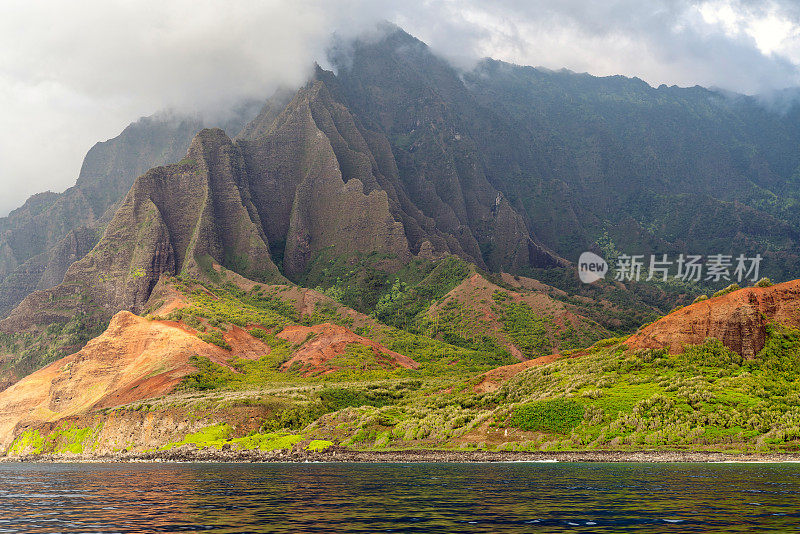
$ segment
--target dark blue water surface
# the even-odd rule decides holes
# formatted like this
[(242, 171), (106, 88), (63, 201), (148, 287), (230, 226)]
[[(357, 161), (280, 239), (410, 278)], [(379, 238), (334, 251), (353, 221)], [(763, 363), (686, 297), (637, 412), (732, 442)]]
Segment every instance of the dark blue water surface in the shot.
[(791, 531), (800, 530), (800, 464), (616, 464), (506, 463), (490, 464), (0, 464), (0, 532), (520, 532), (714, 532)]

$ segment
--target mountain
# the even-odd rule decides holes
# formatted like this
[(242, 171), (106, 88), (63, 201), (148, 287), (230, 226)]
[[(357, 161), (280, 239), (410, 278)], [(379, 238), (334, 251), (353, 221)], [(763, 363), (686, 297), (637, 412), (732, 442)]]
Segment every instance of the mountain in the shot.
[[(295, 93), (283, 90), (270, 99), (256, 119), (243, 127), (233, 119), (226, 130), (234, 133), (255, 209), (278, 267), (290, 278), (301, 281), (318, 254), (350, 254), (371, 250), (397, 256), (397, 266), (413, 255), (431, 259), (454, 253), (484, 269), (534, 274), (536, 269), (563, 266), (587, 249), (636, 253), (764, 255), (763, 273), (779, 280), (799, 276), (800, 206), (798, 106), (775, 112), (755, 99), (699, 88), (651, 87), (640, 80), (550, 71), (486, 60), (469, 72), (458, 71), (399, 28), (385, 26), (383, 38), (346, 43), (332, 53), (336, 73), (318, 69), (309, 84)], [(0, 275), (11, 278), (0, 287), (0, 311), (9, 309), (32, 290), (48, 288), (69, 262), (51, 254), (57, 244), (71, 257), (82, 258), (113, 214), (111, 207), (124, 196), (136, 177), (155, 165), (179, 161), (200, 126), (198, 121), (146, 119), (90, 150), (76, 186), (61, 195), (38, 195), (0, 224), (5, 236), (0, 244)], [(67, 235), (75, 229), (84, 237)]]
[[(152, 167), (178, 161), (183, 157), (192, 139), (205, 123), (202, 119), (167, 113), (142, 118), (125, 128), (116, 138), (92, 146), (84, 160), (76, 184), (62, 193), (47, 192), (33, 196), (22, 206), (0, 220), (0, 316), (4, 316), (26, 296), (35, 290), (47, 289), (60, 283), (69, 265), (84, 256), (94, 247), (118, 206), (119, 201), (126, 195), (136, 178)], [(237, 133), (256, 113), (252, 103), (244, 103), (219, 124)]]
[[(7, 333), (61, 329), (77, 315), (98, 329), (119, 310), (144, 311), (161, 275), (204, 276), (214, 262), (244, 277), (267, 282), (283, 278), (333, 291), (338, 280), (324, 274), (345, 265), (359, 265), (356, 284), (368, 298), (346, 302), (362, 312), (372, 312), (380, 294), (390, 292), (393, 277), (412, 261), (433, 261), (454, 254), (482, 269), (532, 274), (567, 268), (576, 251), (602, 245), (613, 250), (683, 252), (764, 253), (766, 270), (796, 271), (798, 245), (791, 201), (767, 210), (762, 201), (770, 188), (792, 190), (792, 181), (779, 179), (794, 166), (788, 146), (797, 134), (788, 116), (774, 115), (745, 98), (733, 99), (702, 89), (652, 88), (637, 80), (618, 78), (600, 79), (485, 62), (469, 73), (460, 73), (417, 40), (396, 28), (388, 28), (383, 39), (352, 43), (346, 54), (333, 55), (337, 73), (317, 68), (313, 78), (296, 92), (277, 92), (233, 140), (220, 130), (201, 130), (177, 165), (154, 168), (136, 179), (124, 202), (99, 215), (124, 188), (124, 181), (162, 147), (163, 153), (177, 151), (180, 136), (196, 124), (148, 135), (148, 121), (126, 131), (112, 146), (94, 149), (72, 194), (84, 203), (72, 210), (96, 229), (98, 216), (108, 220), (102, 240), (86, 255), (96, 233), (74, 230), (38, 270), (27, 266), (25, 273), (41, 273), (38, 288), (56, 280), (71, 258), (79, 259), (65, 271), (62, 285), (28, 296), (0, 326)], [(64, 196), (45, 195), (32, 200), (13, 220), (56, 219), (50, 209), (65, 202)], [(775, 128), (779, 133), (752, 134), (740, 122), (749, 120), (759, 129)], [(679, 297), (666, 292), (651, 302), (666, 308)], [(657, 152), (626, 127), (659, 140)], [(733, 147), (747, 147), (748, 165), (732, 157)], [(686, 177), (689, 167), (705, 173), (702, 182)], [(732, 176), (729, 188), (714, 187), (722, 176)], [(626, 305), (631, 310), (644, 304), (638, 296)], [(13, 294), (18, 298), (31, 288), (17, 285)], [(705, 145), (695, 137), (698, 130), (709, 136)], [(776, 151), (771, 143), (786, 143), (786, 151)], [(666, 162), (681, 162), (681, 168), (665, 166)]]
[[(766, 273), (782, 279), (798, 276), (799, 187), (795, 177), (798, 167), (798, 105), (785, 112), (773, 111), (755, 99), (699, 88), (651, 87), (640, 80), (618, 76), (602, 78), (562, 71), (556, 72), (485, 60), (470, 72), (459, 72), (432, 54), (424, 44), (397, 29), (388, 29), (384, 39), (354, 42), (337, 57), (337, 93), (366, 127), (384, 134), (391, 143), (400, 178), (422, 211), (441, 220), (452, 213), (463, 225), (465, 213), (480, 214), (481, 195), (495, 190), (537, 243), (571, 261), (603, 237), (625, 253), (764, 254)], [(525, 263), (499, 262), (493, 250), (499, 244), (470, 221), (484, 261), (491, 270), (525, 270)], [(464, 199), (444, 209), (437, 199)], [(461, 190), (449, 188), (457, 182)]]
[[(109, 452), (130, 445), (138, 450), (202, 443), (261, 448), (319, 440), (356, 448), (406, 447), (615, 448), (657, 446), (793, 447), (798, 443), (792, 411), (798, 338), (796, 282), (741, 289), (664, 314), (676, 305), (692, 302), (701, 285), (602, 282), (581, 285), (571, 263), (581, 251), (639, 253), (764, 255), (763, 273), (782, 279), (800, 277), (800, 169), (798, 107), (775, 112), (753, 99), (700, 88), (651, 87), (640, 80), (549, 71), (484, 60), (469, 72), (459, 71), (402, 30), (387, 26), (381, 38), (354, 41), (333, 50), (331, 72), (318, 67), (303, 88), (273, 94), (249, 122), (204, 129), (199, 122), (144, 120), (89, 153), (77, 185), (63, 194), (39, 194), (2, 221), (0, 305), (15, 306), (0, 323), (0, 438), (10, 452), (71, 450), (90, 446)], [(739, 412), (730, 408), (742, 394), (748, 402)], [(213, 407), (196, 418), (196, 403)]]

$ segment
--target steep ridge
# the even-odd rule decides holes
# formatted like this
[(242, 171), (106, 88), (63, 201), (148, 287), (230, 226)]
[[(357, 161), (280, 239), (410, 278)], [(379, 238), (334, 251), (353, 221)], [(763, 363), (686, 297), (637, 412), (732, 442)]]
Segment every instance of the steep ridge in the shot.
[[(480, 185), (481, 202), (466, 210), (477, 217), (469, 220), (445, 215), (453, 210), (446, 204), (431, 205), (427, 213), (417, 205), (420, 199), (428, 201), (437, 186), (431, 183), (415, 200), (409, 193), (410, 184), (401, 176), (392, 146), (385, 134), (365, 128), (348, 106), (336, 76), (318, 68), (314, 80), (298, 92), (282, 112), (276, 115), (273, 103), (268, 104), (262, 114), (247, 127), (237, 141), (246, 162), (251, 192), (265, 232), (273, 246), (273, 253), (284, 256), (283, 266), (287, 275), (294, 278), (302, 273), (316, 254), (327, 249), (344, 256), (359, 252), (383, 252), (395, 256), (400, 265), (413, 253), (432, 258), (447, 254), (457, 254), (481, 266), (485, 266), (484, 257), (469, 225), (490, 225), (495, 229), (485, 250), (491, 250), (498, 266), (512, 268), (522, 265), (556, 265), (563, 261), (533, 244), (521, 220), (500, 194), (483, 181)], [(434, 180), (449, 181), (458, 177), (438, 176), (438, 170), (430, 170)], [(458, 193), (453, 199), (479, 194), (471, 189), (466, 193)], [(541, 253), (532, 257), (532, 249)], [(462, 204), (459, 212), (467, 213)]]
[[(43, 268), (48, 253), (73, 229), (98, 225), (106, 210), (126, 194), (136, 177), (152, 167), (180, 159), (185, 152), (193, 136), (202, 126), (201, 121), (164, 117), (149, 117), (132, 124), (116, 137), (108, 141), (98, 143), (87, 153), (76, 185), (59, 194), (50, 193), (34, 196), (22, 207), (0, 220), (0, 250), (4, 251), (0, 264), (0, 279), (5, 278), (26, 262), (33, 262), (23, 269), (29, 272), (35, 267)], [(31, 279), (27, 285), (34, 287), (39, 286), (39, 280)], [(7, 290), (0, 285), (0, 291), (9, 291), (16, 283), (9, 281)], [(9, 311), (8, 305), (0, 313)]]
[[(23, 298), (36, 289), (45, 289), (59, 284), (71, 263), (84, 256), (98, 242), (103, 230), (137, 177), (153, 167), (178, 161), (183, 157), (191, 141), (206, 121), (196, 117), (179, 116), (169, 112), (142, 118), (126, 127), (117, 137), (94, 145), (86, 154), (76, 184), (62, 193), (41, 193), (30, 198), (24, 205), (0, 220), (0, 317), (7, 315)], [(218, 124), (228, 131), (235, 133), (257, 113), (253, 102), (244, 102)]]
[(28, 296), (0, 325), (0, 330), (10, 333), (25, 329), (32, 324), (44, 325), (69, 319), (73, 311), (68, 304), (50, 313), (43, 313), (52, 302), (93, 303), (92, 313), (106, 320), (120, 310), (139, 312), (143, 309), (160, 277), (164, 274), (186, 273), (199, 278), (215, 262), (260, 282), (282, 277), (270, 258), (266, 238), (251, 217), (255, 214), (245, 188), (240, 188), (239, 173), (241, 162), (231, 142), (221, 129), (202, 130), (194, 139), (184, 160), (180, 164), (155, 168), (138, 179), (110, 223), (98, 245), (87, 255), (68, 269), (62, 284), (51, 289)]
[(662, 252), (769, 254), (766, 274), (778, 279), (797, 278), (800, 223), (796, 170), (800, 165), (795, 149), (800, 136), (796, 120), (800, 105), (781, 115), (749, 97), (734, 97), (703, 88), (651, 87), (640, 80), (616, 76), (600, 78), (563, 71), (556, 72), (486, 60), (470, 72), (460, 72), (432, 54), (424, 44), (395, 27), (388, 26), (381, 37), (347, 43), (333, 60), (337, 67), (338, 94), (364, 126), (385, 135), (390, 142), (400, 174), (415, 205), (441, 225), (469, 227), (490, 270), (520, 271), (527, 264), (538, 264), (536, 247), (530, 247), (527, 261), (511, 261), (526, 254), (509, 252), (501, 237), (513, 234), (509, 225), (494, 234), (486, 211), (498, 197), (518, 214), (533, 242), (572, 260), (603, 237), (621, 251), (631, 254)]
[[(371, 187), (364, 173), (343, 174), (347, 168), (338, 161), (329, 136), (321, 130), (314, 116), (325, 115), (330, 120), (329, 109), (334, 107), (323, 83), (315, 82), (298, 92), (286, 108), (274, 121), (265, 135), (251, 134), (256, 138), (244, 141), (243, 146), (252, 196), (266, 234), (272, 242), (285, 244), (283, 266), (288, 276), (301, 274), (315, 253), (327, 248), (335, 248), (338, 254), (348, 255), (358, 251), (374, 251), (392, 253), (401, 261), (407, 260), (409, 255), (404, 237), (402, 224), (394, 220), (390, 212), (386, 193)], [(346, 115), (347, 111), (339, 107), (331, 111)]]
[[(387, 28), (385, 38), (375, 42), (356, 42), (338, 62), (339, 71), (336, 80), (345, 99), (361, 122), (387, 139), (392, 149), (394, 172), (411, 202), (446, 235), (451, 237), (476, 265), (496, 271), (515, 271), (523, 267), (544, 267), (560, 265), (561, 259), (544, 247), (531, 232), (513, 204), (487, 180), (483, 156), (473, 136), (473, 129), (487, 129), (496, 118), (478, 105), (468, 92), (455, 70), (430, 52), (425, 44), (396, 28)], [(425, 240), (412, 241), (412, 250), (419, 250)], [(514, 135), (507, 131), (507, 141), (513, 143)], [(436, 242), (432, 242), (434, 252), (439, 250)], [(452, 245), (447, 252), (456, 253)], [(470, 123), (473, 118), (481, 124)]]
[(716, 338), (731, 350), (751, 360), (764, 346), (767, 335), (767, 326), (771, 323), (777, 323), (796, 328), (800, 327), (800, 279), (764, 288), (758, 287), (745, 288), (721, 296), (698, 302), (675, 311), (642, 329), (625, 343), (630, 349), (667, 349), (672, 353), (681, 352), (686, 346), (700, 344), (709, 338)]

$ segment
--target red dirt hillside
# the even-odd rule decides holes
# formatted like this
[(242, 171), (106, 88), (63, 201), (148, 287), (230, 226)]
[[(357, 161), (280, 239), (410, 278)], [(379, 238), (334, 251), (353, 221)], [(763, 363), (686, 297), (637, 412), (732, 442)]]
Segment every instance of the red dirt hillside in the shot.
[[(233, 350), (228, 351), (203, 341), (180, 324), (166, 321), (151, 321), (122, 310), (115, 315), (104, 333), (91, 341), (79, 352), (65, 357), (29, 375), (0, 393), (0, 435), (9, 438), (19, 433), (14, 430), (44, 422), (51, 422), (97, 409), (116, 406), (163, 395), (172, 391), (186, 375), (196, 371), (189, 361), (191, 355), (202, 355), (221, 365), (236, 357), (253, 357), (260, 347), (262, 354), (269, 352), (269, 347), (250, 336), (225, 335)], [(3, 448), (9, 443), (0, 443)]]
[(387, 368), (403, 367), (409, 369), (416, 369), (420, 364), (408, 357), (390, 350), (379, 343), (358, 335), (345, 327), (328, 323), (325, 323), (309, 327), (297, 325), (287, 327), (276, 336), (295, 345), (303, 345), (295, 351), (290, 359), (281, 366), (281, 370), (286, 371), (294, 365), (300, 365), (306, 376), (329, 373), (340, 367), (335, 360), (346, 353), (349, 344), (358, 344), (364, 346), (371, 350), (375, 361), (380, 367)]
[(752, 287), (743, 289), (693, 304), (675, 311), (640, 330), (625, 343), (630, 349), (650, 349), (667, 348), (671, 354), (681, 352), (684, 346), (700, 344), (709, 338), (719, 339), (728, 348), (747, 358), (753, 358), (764, 346), (766, 338), (766, 327), (771, 321), (800, 328), (800, 279), (764, 288)]

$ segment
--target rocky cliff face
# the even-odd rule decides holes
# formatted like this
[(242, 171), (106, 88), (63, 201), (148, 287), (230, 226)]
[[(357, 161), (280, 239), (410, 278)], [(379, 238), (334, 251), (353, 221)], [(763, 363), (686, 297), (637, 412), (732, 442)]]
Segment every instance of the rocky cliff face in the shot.
[(9, 333), (27, 323), (44, 324), (55, 316), (42, 315), (42, 302), (79, 300), (93, 303), (94, 314), (107, 319), (121, 309), (141, 313), (161, 275), (186, 273), (199, 278), (215, 263), (226, 266), (251, 280), (264, 281), (282, 277), (270, 258), (268, 243), (255, 218), (256, 214), (241, 175), (242, 162), (232, 143), (221, 129), (202, 130), (194, 139), (184, 160), (177, 164), (153, 169), (138, 179), (109, 224), (101, 240), (91, 252), (68, 268), (62, 284), (48, 291), (31, 294), (0, 326)]
[[(104, 229), (137, 177), (153, 167), (179, 161), (184, 155), (191, 141), (204, 124), (204, 120), (165, 113), (141, 119), (130, 125), (115, 138), (95, 144), (86, 155), (76, 185), (59, 194), (49, 192), (34, 195), (24, 205), (0, 220), (0, 317), (4, 317), (26, 296), (36, 289), (47, 289), (60, 283), (70, 264), (83, 256), (96, 245)], [(256, 114), (252, 103), (245, 103), (219, 125), (235, 133)]]
[[(337, 75), (318, 73), (318, 77), (331, 85), (375, 141), (375, 145), (388, 148), (375, 158), (385, 167), (384, 173), (397, 195), (412, 253), (417, 253), (422, 249), (461, 255), (481, 267), (497, 271), (560, 265), (562, 260), (534, 236), (519, 211), (519, 207), (508, 200), (508, 195), (496, 188), (487, 177), (489, 151), (484, 151), (479, 141), (480, 136), (498, 129), (498, 117), (477, 102), (452, 67), (432, 54), (425, 44), (397, 29), (388, 28), (385, 38), (377, 42), (355, 42), (344, 58), (333, 57), (339, 68)], [(506, 135), (505, 143), (514, 143), (515, 135)]]
[[(315, 254), (327, 248), (333, 248), (337, 254), (348, 255), (357, 252), (382, 252), (395, 255), (402, 262), (410, 256), (401, 223), (392, 217), (387, 192), (375, 187), (374, 162), (347, 109), (334, 101), (324, 83), (317, 81), (299, 91), (281, 114), (277, 116), (266, 132), (252, 131), (249, 138), (240, 144), (245, 158), (252, 197), (264, 229), (271, 242), (285, 244), (283, 266), (288, 276), (296, 276), (302, 273)], [(266, 123), (260, 116), (256, 122)]]
[(672, 353), (681, 352), (684, 346), (700, 344), (709, 338), (719, 339), (728, 348), (747, 358), (753, 358), (765, 345), (767, 324), (774, 322), (794, 327), (800, 327), (800, 281), (796, 280), (766, 288), (746, 288), (718, 297), (709, 299), (680, 309), (644, 328), (625, 343), (631, 349), (649, 349), (666, 348)]

